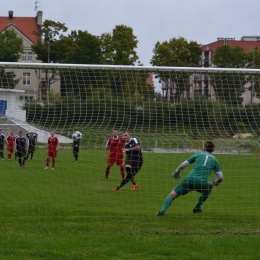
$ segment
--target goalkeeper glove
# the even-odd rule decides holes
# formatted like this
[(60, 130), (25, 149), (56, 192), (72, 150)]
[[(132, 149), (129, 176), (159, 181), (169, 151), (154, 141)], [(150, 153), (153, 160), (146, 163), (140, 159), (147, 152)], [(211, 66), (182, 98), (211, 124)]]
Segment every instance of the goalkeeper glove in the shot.
[(213, 185), (214, 186), (218, 186), (219, 184), (218, 179), (215, 179), (211, 181)]
[(173, 173), (172, 174), (172, 178), (179, 179), (180, 179), (181, 175), (180, 177), (180, 171), (177, 171), (177, 170)]

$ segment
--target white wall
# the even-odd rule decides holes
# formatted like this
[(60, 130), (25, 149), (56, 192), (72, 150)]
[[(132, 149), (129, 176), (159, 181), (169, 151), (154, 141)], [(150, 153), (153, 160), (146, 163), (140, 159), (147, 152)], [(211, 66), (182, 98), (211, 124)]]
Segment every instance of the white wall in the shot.
[(21, 109), (24, 105), (24, 101), (17, 100), (16, 98), (16, 94), (13, 92), (1, 91), (0, 89), (0, 100), (5, 100), (7, 101), (7, 105), (6, 116), (7, 117), (11, 119), (15, 119), (21, 121), (21, 122), (25, 122), (26, 120), (26, 111)]

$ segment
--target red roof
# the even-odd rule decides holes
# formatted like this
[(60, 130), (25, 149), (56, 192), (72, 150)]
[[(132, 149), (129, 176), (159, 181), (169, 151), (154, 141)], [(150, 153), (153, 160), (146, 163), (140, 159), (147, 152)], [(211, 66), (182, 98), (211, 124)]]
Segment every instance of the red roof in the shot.
[(14, 17), (11, 19), (8, 18), (10, 17), (1, 17), (0, 15), (0, 32), (4, 31), (11, 23), (15, 27), (23, 34), (28, 38), (34, 43), (36, 43), (38, 40), (38, 36), (34, 35), (33, 32), (38, 30), (37, 19), (36, 17)]
[[(256, 48), (254, 47), (260, 48), (260, 41), (256, 41), (236, 40), (227, 40), (226, 45), (233, 47), (237, 46), (241, 48), (243, 48), (244, 52), (246, 52), (250, 51), (251, 48)], [(218, 41), (204, 45), (202, 47), (203, 51), (211, 50), (213, 54), (214, 53), (218, 47), (224, 46), (224, 40), (218, 40)]]

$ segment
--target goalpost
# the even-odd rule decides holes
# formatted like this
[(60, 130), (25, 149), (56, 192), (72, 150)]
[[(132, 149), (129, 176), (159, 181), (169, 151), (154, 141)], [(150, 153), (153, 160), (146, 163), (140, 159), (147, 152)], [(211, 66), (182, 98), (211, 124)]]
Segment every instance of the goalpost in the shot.
[[(0, 122), (10, 121), (16, 125), (15, 136), (21, 128), (24, 134), (31, 129), (39, 134), (34, 160), (26, 163), (22, 178), (18, 172), (18, 164), (15, 160), (3, 162), (6, 176), (2, 173), (2, 182), (19, 190), (24, 182), (31, 182), (33, 186), (28, 187), (21, 197), (21, 201), (25, 206), (21, 212), (30, 217), (46, 217), (52, 215), (56, 217), (83, 216), (96, 219), (117, 219), (117, 214), (130, 219), (142, 218), (152, 222), (155, 214), (160, 208), (164, 198), (179, 181), (171, 179), (171, 174), (179, 164), (192, 154), (201, 150), (205, 141), (212, 140), (216, 146), (215, 155), (223, 168), (224, 182), (212, 192), (211, 196), (205, 204), (205, 210), (202, 214), (202, 219), (231, 222), (242, 230), (249, 230), (251, 221), (256, 221), (259, 210), (259, 174), (258, 145), (260, 121), (260, 70), (207, 68), (156, 67), (144, 66), (120, 66), (57, 64), (0, 63), (0, 100), (7, 101), (7, 108), (1, 112)], [(144, 163), (142, 169), (136, 176), (138, 190), (131, 192), (129, 183), (117, 193), (111, 189), (121, 181), (119, 169), (116, 165), (111, 168), (108, 182), (104, 182), (106, 159), (103, 155), (104, 146), (113, 129), (118, 129), (121, 134), (127, 130), (140, 141), (143, 151)], [(167, 214), (174, 218), (192, 219), (191, 211), (198, 197), (198, 193), (192, 193), (173, 203)], [(50, 130), (59, 135), (60, 143), (55, 171), (46, 173), (44, 169), (46, 157), (45, 150), (47, 140)], [(80, 131), (84, 137), (81, 143), (78, 163), (75, 164), (71, 150), (72, 134), (75, 130)], [(2, 216), (16, 214), (17, 207), (6, 206), (6, 211)], [(26, 91), (17, 93), (9, 92), (14, 87)], [(182, 172), (182, 178), (189, 172), (191, 166)], [(5, 198), (12, 196), (6, 188), (4, 194)], [(7, 128), (3, 124), (2, 133), (8, 135)], [(216, 177), (212, 174), (211, 179)]]

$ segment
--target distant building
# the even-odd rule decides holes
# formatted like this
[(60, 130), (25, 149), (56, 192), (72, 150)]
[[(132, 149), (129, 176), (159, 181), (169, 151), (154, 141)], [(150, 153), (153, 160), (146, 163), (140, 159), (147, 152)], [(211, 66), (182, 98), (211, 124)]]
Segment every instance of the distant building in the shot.
[[(200, 64), (203, 67), (215, 67), (213, 63), (214, 55), (216, 51), (217, 48), (226, 45), (233, 47), (237, 46), (241, 48), (246, 52), (250, 51), (253, 48), (260, 48), (260, 36), (243, 36), (242, 35), (241, 40), (235, 40), (235, 38), (217, 38), (217, 41), (207, 44), (203, 45), (202, 48), (203, 49), (202, 58)], [(251, 83), (246, 83), (244, 87), (245, 87), (245, 91), (242, 96), (243, 100), (242, 104), (245, 105), (249, 103), (260, 103), (260, 99), (256, 97), (254, 93), (253, 93), (248, 89), (251, 87)], [(202, 80), (201, 84), (201, 88), (203, 89), (205, 84)]]
[(233, 47), (237, 46), (241, 48), (246, 52), (250, 51), (250, 49), (255, 48), (260, 48), (260, 36), (244, 36), (240, 38), (242, 39), (240, 40), (235, 40), (235, 38), (217, 38), (217, 41), (207, 44), (203, 45), (202, 47), (203, 51), (202, 54), (202, 58), (200, 64), (203, 67), (214, 67), (213, 61), (216, 50), (219, 47), (226, 45)]
[[(7, 17), (0, 16), (0, 33), (6, 30), (14, 30), (18, 37), (22, 38), (23, 42), (23, 52), (18, 62), (33, 63), (40, 62), (42, 61), (37, 60), (36, 55), (32, 51), (31, 46), (39, 40), (38, 36), (33, 33), (42, 28), (43, 11), (38, 11), (36, 17), (15, 17), (13, 11), (9, 11)], [(37, 100), (41, 101), (42, 97), (42, 92), (46, 91), (46, 73), (43, 71), (37, 70), (37, 76), (35, 69), (26, 69), (22, 70), (13, 70), (16, 75), (16, 79), (20, 79), (18, 84), (14, 89), (21, 90), (25, 91), (16, 93), (17, 100)], [(60, 85), (59, 81), (57, 81), (49, 87), (56, 92), (60, 92)]]

